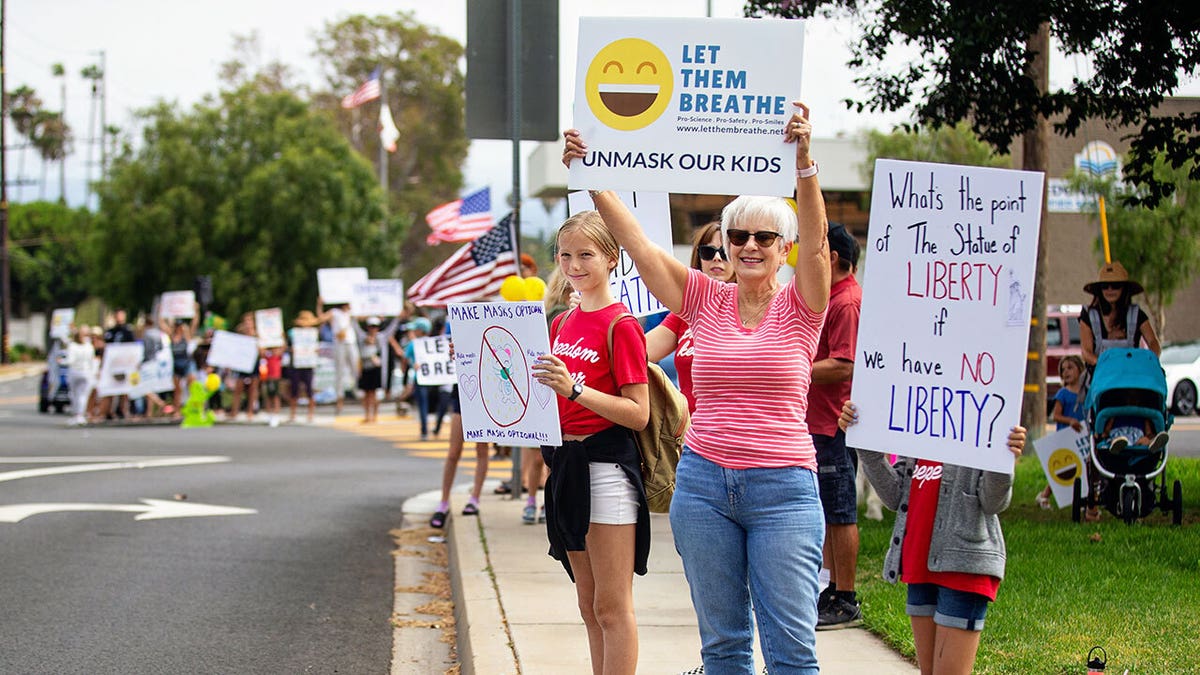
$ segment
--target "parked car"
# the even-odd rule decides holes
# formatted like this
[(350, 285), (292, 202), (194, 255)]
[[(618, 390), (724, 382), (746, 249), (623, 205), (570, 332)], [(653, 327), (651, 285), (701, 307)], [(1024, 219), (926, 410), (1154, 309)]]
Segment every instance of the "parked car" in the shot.
[(1200, 340), (1169, 345), (1163, 348), (1160, 360), (1165, 372), (1171, 410), (1177, 415), (1191, 415), (1197, 412), (1197, 392), (1200, 381)]
[(1058, 375), (1058, 364), (1062, 357), (1070, 354), (1081, 355), (1081, 344), (1079, 324), (1079, 315), (1082, 310), (1082, 305), (1049, 305), (1047, 309), (1046, 324), (1046, 351), (1045, 355), (1047, 379), (1046, 386), (1048, 412), (1053, 409), (1054, 396), (1061, 386), (1061, 379)]

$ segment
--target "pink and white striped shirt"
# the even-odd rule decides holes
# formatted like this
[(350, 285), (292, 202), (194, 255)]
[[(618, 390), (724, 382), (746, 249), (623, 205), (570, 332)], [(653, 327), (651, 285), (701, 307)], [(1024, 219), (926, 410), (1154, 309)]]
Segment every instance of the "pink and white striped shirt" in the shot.
[(680, 317), (691, 325), (695, 350), (692, 371), (696, 408), (684, 442), (694, 451), (724, 468), (739, 469), (799, 466), (816, 471), (815, 449), (805, 420), (812, 365), (825, 316), (808, 308), (790, 281), (773, 297), (762, 321), (753, 329), (743, 328), (737, 310), (737, 285), (711, 279), (698, 270), (689, 270)]

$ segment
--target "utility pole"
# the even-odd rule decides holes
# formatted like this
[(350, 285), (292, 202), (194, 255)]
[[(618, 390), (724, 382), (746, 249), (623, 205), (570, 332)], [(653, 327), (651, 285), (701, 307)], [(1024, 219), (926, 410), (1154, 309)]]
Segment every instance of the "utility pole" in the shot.
[(60, 123), (62, 138), (62, 156), (59, 161), (60, 167), (59, 173), (60, 183), (60, 193), (59, 200), (60, 204), (66, 204), (65, 183), (65, 172), (66, 150), (65, 136), (66, 122), (66, 85), (65, 68), (60, 62), (52, 65), (52, 74), (56, 77), (60, 78), (61, 105), (60, 116)]
[(108, 131), (106, 121), (106, 104), (107, 98), (106, 75), (106, 50), (99, 50), (100, 62), (100, 97), (101, 101), (100, 114), (101, 161), (100, 180), (106, 179), (107, 159)]
[(0, 363), (9, 364), (9, 326), (10, 304), (8, 234), (7, 165), (6, 159), (7, 155), (6, 126), (5, 121), (8, 116), (7, 96), (5, 80), (5, 56), (6, 41), (4, 35), (6, 25), (4, 0), (0, 0), (0, 304)]

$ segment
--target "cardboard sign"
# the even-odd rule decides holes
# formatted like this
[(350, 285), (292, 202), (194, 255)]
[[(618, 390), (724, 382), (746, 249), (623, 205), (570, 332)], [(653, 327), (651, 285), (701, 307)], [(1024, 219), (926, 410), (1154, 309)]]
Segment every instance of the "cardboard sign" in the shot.
[(130, 376), (132, 389), (129, 393), (131, 397), (142, 397), (150, 393), (162, 393), (174, 390), (173, 363), (172, 352), (168, 349), (160, 349), (153, 358), (140, 364), (136, 373)]
[(1090, 441), (1086, 426), (1082, 432), (1076, 432), (1069, 426), (1034, 441), (1034, 447), (1051, 488), (1052, 493), (1059, 508), (1067, 508), (1072, 504), (1074, 479), (1081, 478), (1081, 496), (1086, 497), (1090, 492), (1085, 467), (1085, 459), (1090, 449)]
[(97, 382), (97, 391), (99, 396), (111, 396), (126, 395), (132, 393), (138, 371), (144, 356), (144, 347), (141, 341), (129, 343), (112, 343), (105, 346), (102, 362)]
[(208, 365), (217, 368), (229, 368), (237, 372), (248, 373), (256, 371), (258, 367), (259, 353), (258, 340), (253, 336), (249, 336), (222, 330), (217, 330), (214, 334), (207, 360)]
[(283, 316), (280, 307), (255, 311), (255, 329), (259, 347), (264, 349), (285, 346)]
[(75, 312), (75, 308), (59, 308), (52, 311), (49, 333), (50, 337), (59, 339), (65, 341), (70, 339), (70, 333), (71, 327), (74, 322)]
[(586, 158), (571, 163), (568, 184), (571, 189), (595, 188), (706, 194), (745, 194), (791, 196), (795, 186), (795, 146), (784, 142), (784, 130), (800, 91), (804, 41), (804, 21), (761, 19), (660, 19), (584, 17), (580, 19), (576, 73), (574, 124), (589, 148)]
[(193, 318), (195, 314), (195, 308), (196, 298), (193, 290), (163, 292), (160, 305), (160, 316), (173, 319), (184, 318)]
[(859, 409), (859, 422), (846, 433), (849, 446), (1006, 473), (1013, 472), (1013, 458), (1006, 446), (1007, 431), (1020, 420), (1044, 179), (1042, 173), (879, 159), (876, 163), (852, 394)]
[(538, 302), (503, 302), (499, 303), (451, 303), (448, 307), (448, 317), (454, 338), (455, 362), (465, 441), (471, 442), (496, 442), (508, 445), (531, 447), (561, 444), (561, 431), (555, 392), (533, 379), (531, 367), (538, 357), (550, 353), (549, 337), (544, 306)]
[[(672, 238), (669, 197), (666, 193), (642, 192), (617, 192), (620, 199), (638, 220), (646, 234), (657, 246), (670, 253), (672, 249)], [(642, 283), (641, 276), (627, 252), (622, 248), (617, 266), (610, 275), (610, 287), (615, 298), (626, 305), (634, 316), (645, 316), (667, 310), (662, 303), (649, 292)], [(595, 208), (586, 191), (568, 193), (568, 208), (570, 215)]]
[(309, 328), (295, 327), (290, 330), (291, 344), (291, 363), (294, 368), (317, 368), (319, 361), (318, 347), (319, 343), (319, 330), (315, 328)]
[(352, 302), (353, 297), (353, 288), (355, 284), (368, 282), (369, 278), (367, 269), (363, 267), (355, 267), (353, 268), (323, 268), (317, 270), (318, 282), (318, 291), (325, 305), (334, 305)]
[(403, 281), (398, 279), (382, 279), (363, 282), (354, 284), (350, 304), (350, 311), (353, 316), (359, 317), (374, 316), (385, 317), (398, 316), (403, 310)]
[(417, 384), (438, 386), (445, 385), (452, 385), (457, 383), (454, 360), (450, 355), (450, 338), (445, 336), (415, 338), (413, 342), (413, 346)]

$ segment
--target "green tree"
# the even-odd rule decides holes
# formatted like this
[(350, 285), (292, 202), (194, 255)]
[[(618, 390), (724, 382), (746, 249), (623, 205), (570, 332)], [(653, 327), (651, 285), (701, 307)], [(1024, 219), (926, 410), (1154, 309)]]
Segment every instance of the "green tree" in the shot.
[(897, 127), (890, 132), (871, 130), (865, 132), (866, 160), (859, 171), (868, 185), (873, 178), (875, 160), (881, 158), (1003, 168), (1012, 167), (1009, 156), (997, 153), (993, 147), (979, 139), (965, 121), (952, 125), (942, 125), (935, 128), (908, 125)]
[(464, 123), (465, 79), (459, 65), (465, 54), (461, 44), (416, 21), (411, 12), (400, 12), (392, 16), (352, 16), (326, 26), (317, 37), (316, 57), (323, 63), (329, 90), (314, 93), (313, 104), (330, 115), (355, 148), (373, 163), (378, 163), (380, 141), (378, 131), (380, 102), (371, 102), (349, 111), (340, 107), (341, 97), (355, 90), (377, 67), (381, 67), (385, 96), (400, 134), (397, 151), (387, 155), (390, 221), (404, 234), (402, 275), (409, 284), (458, 247), (454, 246), (427, 247), (424, 242), (428, 230), (422, 216), (436, 205), (457, 198), (463, 185), (462, 167), (469, 146)]
[[(1150, 204), (1169, 194), (1173, 185), (1155, 177), (1154, 164), (1161, 153), (1173, 167), (1190, 166), (1190, 177), (1200, 181), (1200, 166), (1189, 161), (1200, 154), (1200, 112), (1171, 117), (1155, 113), (1154, 108), (1180, 86), (1181, 77), (1200, 73), (1200, 24), (1194, 4), (1143, 0), (1116, 0), (1108, 2), (1055, 2), (1051, 0), (995, 0), (986, 4), (937, 0), (747, 0), (746, 13), (751, 16), (770, 15), (793, 18), (820, 15), (850, 17), (861, 26), (861, 39), (852, 40), (850, 66), (860, 74), (854, 81), (869, 93), (865, 100), (845, 102), (854, 110), (895, 111), (913, 106), (920, 124), (970, 122), (979, 137), (1006, 153), (1011, 141), (1034, 129), (1040, 118), (1056, 118), (1055, 132), (1070, 136), (1089, 118), (1118, 125), (1139, 127), (1132, 137), (1126, 176), (1139, 190), (1135, 198)], [(1089, 57), (1095, 74), (1074, 78), (1067, 89), (1041, 90), (1025, 70), (1036, 54), (1027, 41), (1046, 23), (1052, 38), (1065, 54)], [(902, 50), (914, 47), (921, 53), (915, 58)]]
[[(1190, 177), (1192, 166), (1174, 167), (1167, 157), (1159, 155), (1153, 166), (1155, 179), (1173, 186), (1173, 197), (1162, 201), (1154, 208), (1128, 203), (1129, 189), (1118, 183), (1112, 175), (1100, 177), (1077, 171), (1070, 177), (1072, 187), (1083, 192), (1104, 197), (1106, 218), (1111, 258), (1120, 261), (1127, 271), (1145, 287), (1146, 308), (1158, 324), (1157, 330), (1160, 337), (1166, 333), (1166, 308), (1171, 305), (1177, 292), (1190, 284), (1200, 272), (1200, 181)], [(1094, 244), (1098, 260), (1103, 261), (1103, 239), (1097, 238)], [(1098, 200), (1088, 201), (1089, 211), (1099, 219)]]
[(12, 274), (12, 296), (14, 304), (30, 310), (47, 312), (57, 307), (73, 307), (86, 298), (89, 292), (86, 270), (86, 244), (93, 218), (91, 213), (84, 208), (72, 209), (61, 203), (43, 202), (11, 204), (9, 212), (9, 246)]
[(95, 288), (110, 302), (144, 309), (162, 291), (191, 287), (196, 274), (212, 274), (216, 310), (229, 315), (279, 305), (288, 314), (313, 305), (317, 293), (315, 271), (319, 267), (363, 265), (379, 276), (394, 266), (395, 254), (382, 227), (382, 196), (369, 165), (358, 156), (326, 117), (288, 91), (264, 92), (249, 84), (206, 99), (186, 113), (164, 103), (141, 113), (144, 129), (136, 150), (128, 143), (97, 190), (101, 202), (93, 239)]

